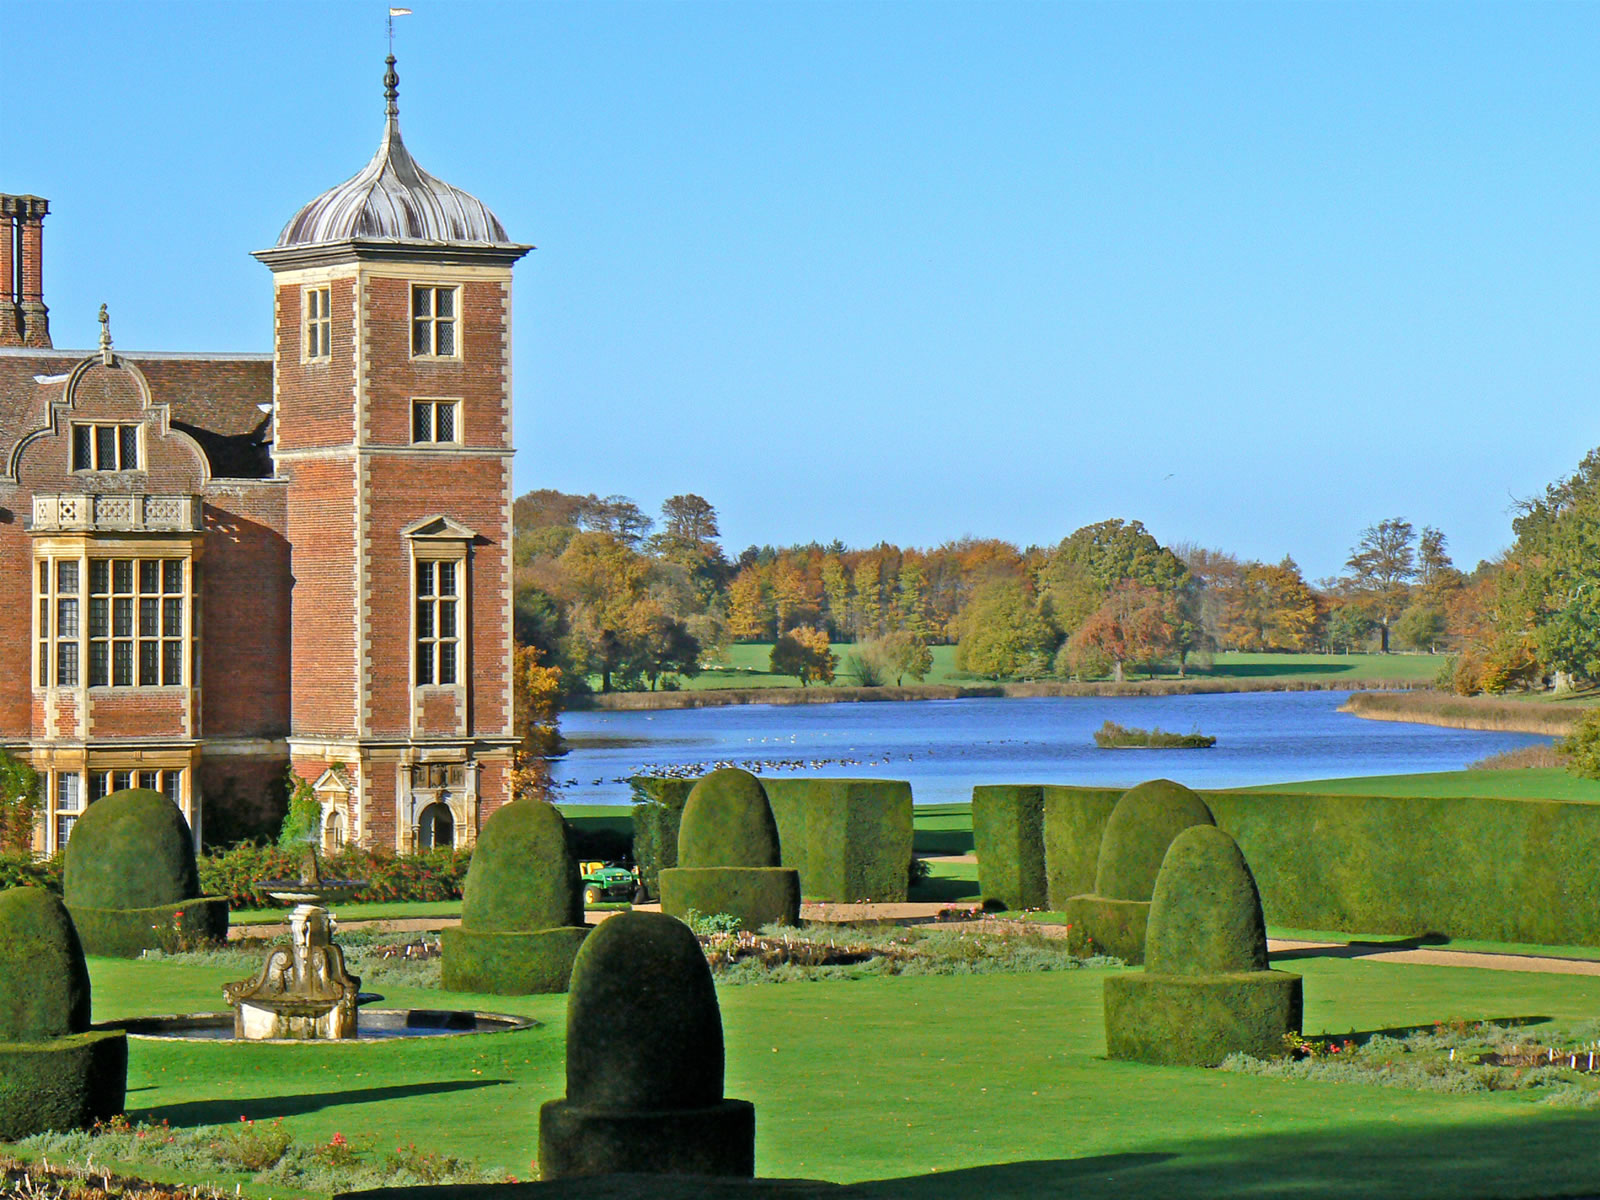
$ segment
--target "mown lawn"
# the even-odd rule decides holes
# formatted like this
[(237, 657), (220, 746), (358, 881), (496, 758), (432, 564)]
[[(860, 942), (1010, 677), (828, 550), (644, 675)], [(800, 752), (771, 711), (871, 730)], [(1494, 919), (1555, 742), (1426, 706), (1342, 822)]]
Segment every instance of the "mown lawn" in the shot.
[[(725, 988), (720, 992), (727, 1043), (728, 1094), (756, 1102), (759, 1174), (886, 1182), (866, 1190), (870, 1196), (1027, 1198), (1078, 1190), (1109, 1198), (1294, 1195), (1383, 1197), (1545, 1195), (1591, 1189), (1600, 1168), (1600, 1115), (1542, 1109), (1535, 1093), (1446, 1095), (1112, 1063), (1103, 1059), (1100, 970), (1035, 975), (902, 978)], [(380, 1152), (408, 1142), (524, 1176), (535, 1153), (537, 1106), (564, 1090), (564, 997), (491, 998), (396, 988), (384, 1006), (476, 1007), (530, 1014), (545, 1025), (523, 1033), (370, 1045), (232, 1046), (135, 1042), (131, 1049), (129, 1106), (133, 1117), (185, 1126), (279, 1119), (302, 1141), (325, 1142), (336, 1132)], [(1600, 979), (1395, 965), (1312, 957), (1279, 964), (1306, 976), (1307, 1031), (1339, 1034), (1426, 1025), (1451, 1017), (1578, 1022), (1600, 1008)], [(97, 1018), (216, 1008), (230, 970), (92, 959)]]
[(1310, 781), (1270, 785), (1240, 790), (1308, 794), (1438, 797), (1473, 797), (1600, 802), (1600, 781), (1580, 778), (1561, 768), (1521, 768), (1496, 770), (1474, 770)]
[[(1345, 655), (1225, 653), (1217, 655), (1210, 668), (1190, 667), (1186, 675), (1197, 678), (1235, 680), (1252, 684), (1357, 681), (1398, 681), (1426, 684), (1434, 679), (1447, 656), (1420, 654), (1357, 654)], [(727, 648), (719, 661), (705, 665), (699, 676), (677, 680), (681, 688), (692, 690), (739, 688), (800, 687), (798, 677), (770, 673), (771, 643), (736, 643)], [(923, 683), (953, 685), (993, 682), (957, 669), (954, 645), (931, 646), (935, 666)], [(850, 672), (849, 659), (855, 646), (838, 642), (831, 648), (839, 660), (835, 683), (854, 687), (860, 681)], [(1156, 678), (1177, 679), (1175, 667), (1158, 670)], [(1147, 679), (1143, 671), (1129, 675), (1129, 679)], [(589, 682), (598, 691), (598, 676)], [(918, 682), (907, 678), (906, 685)]]

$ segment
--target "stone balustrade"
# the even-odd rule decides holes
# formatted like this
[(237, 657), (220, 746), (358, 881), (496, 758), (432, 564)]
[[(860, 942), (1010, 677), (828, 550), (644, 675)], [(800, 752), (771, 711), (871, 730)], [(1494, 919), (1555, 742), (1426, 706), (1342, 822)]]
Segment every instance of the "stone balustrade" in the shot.
[(99, 532), (137, 532), (194, 533), (202, 530), (202, 498), (197, 495), (157, 495), (138, 493), (63, 493), (33, 496), (32, 533), (46, 533), (88, 531)]

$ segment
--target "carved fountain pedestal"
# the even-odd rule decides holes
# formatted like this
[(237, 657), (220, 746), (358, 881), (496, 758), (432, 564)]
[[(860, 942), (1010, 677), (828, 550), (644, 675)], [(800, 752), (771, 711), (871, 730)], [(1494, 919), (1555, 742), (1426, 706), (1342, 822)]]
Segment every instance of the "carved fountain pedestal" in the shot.
[(251, 1040), (286, 1039), (305, 1040), (344, 1039), (357, 1037), (357, 1010), (360, 980), (346, 971), (342, 950), (333, 942), (336, 920), (321, 902), (336, 894), (347, 895), (365, 886), (363, 881), (322, 879), (313, 847), (308, 846), (299, 881), (263, 880), (261, 886), (272, 898), (297, 904), (289, 918), (290, 944), (270, 949), (262, 969), (251, 979), (225, 985), (222, 992), (234, 1012), (234, 1037)]

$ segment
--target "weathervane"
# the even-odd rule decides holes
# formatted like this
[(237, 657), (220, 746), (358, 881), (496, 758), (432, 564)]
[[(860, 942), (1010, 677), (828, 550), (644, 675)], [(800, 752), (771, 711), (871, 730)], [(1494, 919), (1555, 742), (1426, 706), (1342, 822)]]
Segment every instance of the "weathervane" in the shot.
[(392, 58), (394, 47), (394, 16), (412, 15), (412, 9), (405, 7), (389, 7), (388, 12), (387, 26), (388, 40), (388, 53)]

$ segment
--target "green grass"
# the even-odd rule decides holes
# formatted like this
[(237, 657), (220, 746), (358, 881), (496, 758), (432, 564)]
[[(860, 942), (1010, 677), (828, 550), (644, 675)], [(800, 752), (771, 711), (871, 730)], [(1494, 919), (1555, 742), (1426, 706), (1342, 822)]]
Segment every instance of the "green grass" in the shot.
[[(1104, 1061), (1100, 998), (1103, 971), (1039, 975), (901, 978), (729, 988), (720, 992), (728, 1050), (728, 1095), (754, 1100), (758, 1111), (758, 1172), (764, 1176), (896, 1180), (866, 1189), (872, 1196), (934, 1197), (982, 1193), (999, 1200), (1080, 1189), (1108, 1198), (1284, 1195), (1370, 1197), (1544, 1195), (1590, 1189), (1600, 1166), (1596, 1116), (1542, 1110), (1527, 1093), (1452, 1096), (1337, 1084), (1301, 1083)], [(352, 1046), (229, 1046), (136, 1042), (131, 1049), (129, 1103), (135, 1116), (184, 1126), (279, 1118), (301, 1141), (326, 1142), (336, 1130), (382, 1150), (407, 1142), (525, 1175), (536, 1145), (536, 1106), (564, 1090), (564, 997), (490, 998), (393, 989), (385, 1006), (450, 1004), (524, 1013), (546, 1023), (539, 1029), (505, 1035)], [(1600, 979), (1396, 965), (1305, 956), (1282, 964), (1306, 976), (1307, 1032), (1339, 1034), (1426, 1025), (1451, 1017), (1580, 1021), (1600, 1008)], [(93, 959), (97, 1018), (216, 1008), (227, 970)]]
[(1560, 768), (1525, 768), (1501, 770), (1476, 770), (1307, 781), (1240, 789), (1244, 791), (1333, 795), (1368, 795), (1402, 797), (1484, 797), (1488, 798), (1600, 802), (1600, 781), (1579, 778)]
[[(1360, 654), (1340, 655), (1220, 653), (1209, 668), (1190, 667), (1185, 674), (1194, 678), (1236, 680), (1243, 682), (1334, 683), (1341, 681), (1395, 681), (1427, 684), (1435, 678), (1446, 656), (1419, 654)], [(769, 668), (772, 643), (736, 643), (727, 647), (719, 661), (706, 664), (698, 676), (676, 681), (683, 690), (800, 687), (796, 676), (773, 674)], [(955, 685), (988, 682), (985, 678), (956, 668), (954, 645), (933, 645), (933, 669), (922, 683), (933, 685)], [(859, 680), (848, 672), (848, 659), (855, 647), (849, 643), (836, 643), (832, 648), (839, 661), (835, 683), (855, 686)], [(1177, 679), (1176, 667), (1170, 666), (1157, 670), (1156, 678)], [(591, 677), (590, 685), (598, 691), (600, 678)], [(1144, 672), (1136, 672), (1129, 679), (1146, 679)], [(906, 677), (906, 685), (918, 682)]]
[[(437, 901), (397, 901), (335, 904), (331, 906), (341, 921), (372, 920), (393, 920), (419, 918), (450, 917), (459, 918), (461, 914), (461, 900)], [(282, 922), (291, 911), (289, 907), (237, 909), (230, 913), (230, 925), (245, 925)]]

